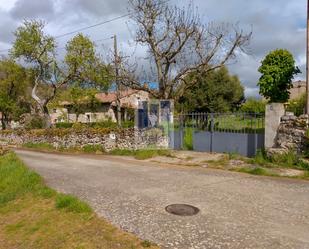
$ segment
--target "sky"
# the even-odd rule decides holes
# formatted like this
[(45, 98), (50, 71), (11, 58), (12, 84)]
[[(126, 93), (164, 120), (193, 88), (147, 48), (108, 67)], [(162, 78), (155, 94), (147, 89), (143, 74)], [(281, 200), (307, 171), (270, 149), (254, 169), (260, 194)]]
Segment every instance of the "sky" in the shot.
[[(228, 65), (231, 72), (238, 75), (245, 88), (246, 96), (258, 96), (258, 90), (257, 83), (260, 76), (257, 70), (262, 60), (269, 51), (279, 48), (287, 49), (293, 54), (297, 64), (303, 73), (294, 79), (301, 80), (305, 78), (306, 48), (306, 0), (222, 0), (193, 0), (193, 4), (197, 7), (202, 19), (205, 24), (209, 22), (227, 22), (236, 24), (245, 30), (252, 30), (253, 34), (250, 46), (250, 53), (238, 55), (236, 60)], [(51, 35), (56, 36), (90, 25), (109, 20), (127, 13), (127, 0), (4, 0), (0, 0), (0, 50), (5, 54), (2, 50), (9, 49), (14, 41), (13, 31), (26, 19), (40, 19), (46, 22), (46, 32)], [(133, 40), (132, 24), (128, 18), (123, 18), (88, 30), (83, 32), (96, 42), (98, 50), (105, 54), (112, 48), (113, 43), (111, 38), (115, 33), (118, 38), (120, 50), (129, 56), (144, 57), (146, 52), (144, 48), (136, 46)], [(74, 34), (56, 39), (59, 47), (58, 54), (64, 53), (61, 49)], [(188, 4), (189, 0), (170, 0), (169, 4), (183, 7)]]

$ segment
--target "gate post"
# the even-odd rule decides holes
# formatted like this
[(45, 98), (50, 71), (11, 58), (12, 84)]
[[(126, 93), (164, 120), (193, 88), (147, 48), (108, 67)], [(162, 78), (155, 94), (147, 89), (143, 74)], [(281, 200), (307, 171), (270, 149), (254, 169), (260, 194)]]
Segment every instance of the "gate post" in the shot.
[(265, 148), (268, 149), (274, 147), (276, 144), (277, 130), (279, 126), (281, 121), (281, 117), (285, 115), (285, 109), (283, 104), (281, 103), (271, 103), (266, 106), (265, 123)]

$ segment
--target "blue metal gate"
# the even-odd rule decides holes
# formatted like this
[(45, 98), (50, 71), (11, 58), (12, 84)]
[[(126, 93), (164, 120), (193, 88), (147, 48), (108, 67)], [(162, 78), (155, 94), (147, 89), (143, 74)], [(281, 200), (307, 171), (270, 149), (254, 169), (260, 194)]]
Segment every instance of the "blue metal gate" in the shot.
[(237, 153), (246, 156), (251, 157), (255, 155), (257, 150), (263, 148), (264, 144), (264, 114), (236, 113), (227, 114), (225, 113), (192, 113), (188, 114), (182, 114), (174, 118), (174, 127), (169, 131), (170, 141), (170, 148), (175, 149), (182, 149), (206, 152), (231, 153)]

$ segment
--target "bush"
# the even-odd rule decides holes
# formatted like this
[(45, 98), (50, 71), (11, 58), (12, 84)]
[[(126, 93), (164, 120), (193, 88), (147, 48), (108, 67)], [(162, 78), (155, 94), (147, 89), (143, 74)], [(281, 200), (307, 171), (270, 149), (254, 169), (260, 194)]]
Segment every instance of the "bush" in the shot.
[(73, 123), (62, 122), (60, 123), (56, 123), (55, 127), (58, 128), (72, 128), (73, 124)]
[(306, 106), (306, 94), (303, 94), (302, 96), (296, 99), (291, 100), (288, 102), (287, 111), (292, 112), (295, 114), (293, 115), (299, 116), (303, 114)]
[(95, 145), (87, 145), (83, 146), (82, 151), (83, 149), (83, 152), (87, 153), (100, 152), (104, 152), (104, 149), (102, 145), (97, 144)]
[(37, 115), (33, 115), (35, 116), (31, 116), (26, 120), (25, 121), (24, 125), (25, 129), (29, 130), (32, 129), (43, 129), (46, 125), (46, 120), (44, 118)]
[(98, 122), (93, 123), (89, 123), (88, 126), (92, 128), (117, 128), (117, 123), (112, 121), (110, 118), (109, 120)]
[(86, 128), (87, 126), (87, 125), (77, 122), (73, 124), (72, 127), (72, 128), (76, 130), (80, 130)]
[(263, 100), (259, 100), (251, 98), (249, 98), (241, 107), (241, 112), (248, 113), (265, 113), (265, 108), (266, 104)]
[(123, 129), (124, 128), (134, 128), (135, 124), (135, 122), (133, 121), (123, 121), (121, 125)]

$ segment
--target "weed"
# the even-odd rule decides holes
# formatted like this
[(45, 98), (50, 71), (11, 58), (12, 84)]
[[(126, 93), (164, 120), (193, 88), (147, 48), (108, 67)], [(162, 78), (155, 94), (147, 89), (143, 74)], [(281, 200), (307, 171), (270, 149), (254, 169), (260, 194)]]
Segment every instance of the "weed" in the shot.
[(147, 248), (152, 246), (150, 245), (152, 245), (150, 241), (146, 240), (145, 240), (141, 242), (142, 247)]

